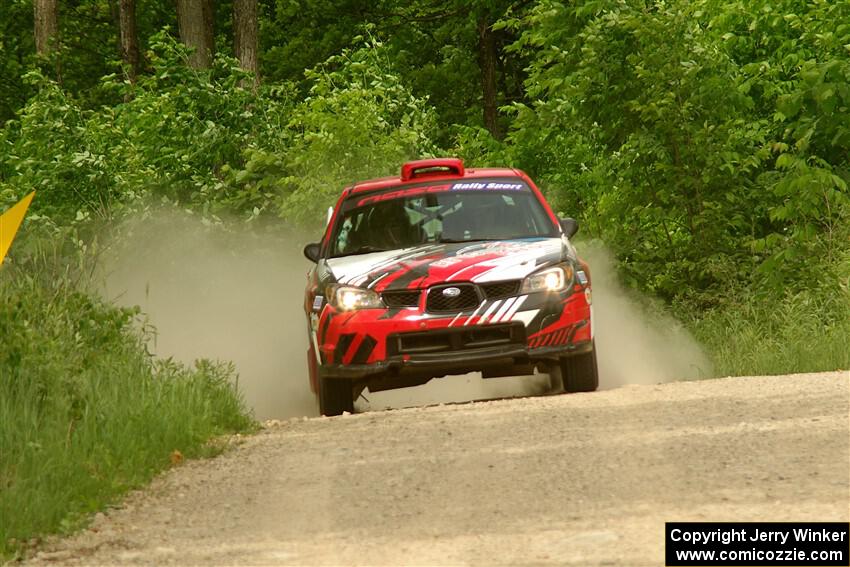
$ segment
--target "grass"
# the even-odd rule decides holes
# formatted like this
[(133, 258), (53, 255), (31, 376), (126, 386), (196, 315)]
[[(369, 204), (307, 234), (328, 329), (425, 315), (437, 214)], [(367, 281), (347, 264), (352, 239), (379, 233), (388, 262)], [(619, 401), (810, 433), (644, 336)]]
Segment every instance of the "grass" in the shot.
[(752, 296), (728, 300), (724, 306), (700, 315), (690, 326), (696, 337), (705, 347), (713, 361), (716, 374), (721, 376), (736, 375), (769, 375), (850, 369), (850, 292), (837, 286), (832, 289), (818, 289), (788, 294), (781, 298), (769, 299)]
[(16, 281), (3, 269), (0, 281), (0, 561), (22, 554), (28, 540), (81, 527), (90, 514), (105, 507), (129, 489), (140, 486), (169, 465), (172, 452), (177, 450), (187, 457), (208, 456), (218, 450), (210, 440), (219, 435), (254, 428), (254, 424), (234, 386), (232, 366), (200, 361), (192, 370), (170, 361), (157, 361), (148, 354), (132, 310), (119, 309), (62, 285), (45, 286), (32, 280)]

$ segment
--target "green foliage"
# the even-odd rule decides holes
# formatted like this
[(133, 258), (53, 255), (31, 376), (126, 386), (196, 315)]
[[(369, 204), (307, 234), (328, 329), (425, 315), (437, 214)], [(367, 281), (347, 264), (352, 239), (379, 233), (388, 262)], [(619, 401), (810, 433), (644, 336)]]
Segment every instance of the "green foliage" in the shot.
[(707, 312), (690, 310), (690, 327), (711, 356), (716, 374), (720, 376), (765, 375), (850, 369), (850, 294), (846, 286), (841, 290), (810, 290), (787, 294), (778, 301), (765, 301), (764, 297), (748, 295), (733, 296)]
[[(420, 0), (405, 2), (383, 0), (365, 3), (348, 0), (274, 0), (269, 7), (267, 17), (261, 19), (261, 46), (263, 74), (270, 82), (294, 80), (306, 96), (312, 84), (304, 69), (310, 69), (356, 44), (360, 35), (369, 34), (383, 38), (387, 56), (404, 83), (417, 98), (428, 100), (438, 118), (432, 138), (442, 144), (448, 143), (453, 124), (482, 126), (482, 100), (478, 25), (481, 18), (493, 23), (501, 17), (517, 17), (517, 11), (525, 10), (524, 4), (504, 0), (470, 1), (451, 0), (443, 2)], [(522, 84), (526, 62), (522, 56), (501, 49), (515, 39), (514, 30), (499, 26), (494, 33), (498, 49), (499, 79), (496, 87), (502, 100), (519, 100), (525, 96)]]
[(765, 259), (757, 272), (762, 285), (776, 289), (792, 282), (799, 270), (811, 269), (811, 257), (824, 258), (827, 270), (842, 246), (835, 238), (836, 228), (845, 222), (849, 207), (846, 182), (848, 175), (848, 106), (846, 80), (850, 31), (845, 23), (850, 12), (850, 2), (820, 2), (803, 4), (791, 0), (783, 2), (760, 2), (716, 7), (712, 24), (722, 35), (723, 45), (740, 66), (742, 79), (739, 88), (751, 98), (754, 108), (770, 125), (770, 137), (762, 152), (766, 166), (757, 181), (767, 207), (769, 229), (750, 243), (754, 251)]
[(74, 216), (78, 210), (107, 212), (117, 192), (113, 185), (105, 154), (111, 149), (106, 145), (101, 124), (89, 123), (90, 112), (83, 111), (70, 96), (38, 72), (32, 72), (26, 79), (38, 88), (37, 94), (29, 100), (18, 121), (9, 121), (0, 141), (7, 153), (0, 153), (0, 188), (6, 201), (13, 200), (35, 189), (41, 193), (36, 210), (43, 214), (61, 219)]
[(231, 59), (219, 56), (210, 71), (198, 72), (186, 67), (186, 49), (163, 32), (151, 42), (150, 62), (154, 71), (131, 86), (115, 75), (104, 78), (104, 88), (116, 91), (127, 103), (86, 111), (57, 84), (36, 73), (29, 78), (39, 89), (15, 121), (9, 122), (0, 141), (9, 151), (0, 157), (0, 193), (10, 203), (33, 188), (40, 191), (34, 210), (39, 214), (66, 221), (90, 217), (105, 218), (152, 198), (193, 206), (210, 213), (233, 211), (252, 217), (266, 212), (294, 221), (317, 225), (327, 207), (333, 205), (342, 185), (381, 173), (394, 172), (402, 161), (435, 151), (426, 133), (434, 128), (434, 114), (424, 100), (413, 96), (390, 67), (384, 47), (376, 40), (336, 56), (307, 74), (312, 86), (308, 97), (296, 103), (289, 85), (271, 85), (256, 94), (244, 86), (246, 76)]
[(222, 167), (241, 164), (243, 146), (252, 136), (259, 137), (283, 121), (287, 108), (286, 101), (269, 96), (259, 101), (239, 83), (246, 76), (234, 67), (232, 60), (220, 57), (208, 73), (198, 73), (185, 67), (186, 49), (165, 34), (159, 34), (152, 43), (151, 64), (154, 72), (131, 87), (116, 75), (105, 77), (103, 88), (114, 91), (128, 102), (95, 110), (86, 110), (54, 82), (36, 74), (31, 77), (40, 90), (15, 120), (9, 123), (2, 139), (9, 151), (5, 158), (0, 154), (0, 183), (6, 182), (8, 192), (20, 195), (33, 188), (41, 191), (34, 210), (51, 217), (67, 219), (89, 214), (104, 217), (114, 214), (116, 208), (147, 196), (194, 204), (214, 202), (223, 199)]
[(519, 149), (519, 164), (535, 172), (565, 206), (570, 200), (621, 258), (628, 278), (641, 287), (670, 298), (685, 287), (707, 289), (725, 280), (742, 276), (727, 259), (739, 253), (734, 244), (753, 230), (743, 216), (727, 214), (731, 211), (758, 211), (759, 201), (752, 189), (751, 170), (759, 164), (752, 154), (765, 137), (761, 124), (745, 121), (749, 101), (737, 90), (734, 64), (708, 37), (697, 6), (690, 3), (657, 4), (646, 10), (642, 3), (598, 2), (575, 7), (543, 2), (527, 17), (527, 30), (515, 49), (537, 49), (527, 85), (536, 100), (532, 106), (518, 105), (511, 139)]
[[(375, 20), (386, 10), (389, 3), (380, 1), (365, 3), (354, 0), (272, 0), (266, 7), (266, 17), (262, 18), (260, 25), (261, 60), (264, 77), (271, 82), (292, 81), (300, 82), (305, 79), (303, 70), (310, 69), (352, 45), (354, 38), (363, 32), (364, 23)], [(307, 92), (311, 85), (303, 84), (303, 93)]]
[(16, 110), (23, 106), (33, 93), (20, 79), (34, 62), (35, 45), (32, 31), (33, 23), (33, 11), (30, 3), (17, 0), (0, 0), (0, 12), (3, 16), (0, 20), (0, 126), (13, 116)]
[(34, 536), (77, 528), (88, 514), (103, 507), (130, 488), (135, 488), (169, 465), (170, 452), (178, 450), (187, 457), (213, 454), (217, 446), (208, 441), (224, 433), (247, 430), (254, 427), (234, 386), (232, 365), (201, 361), (191, 370), (169, 360), (159, 362), (146, 353), (146, 337), (137, 330), (137, 310), (112, 308), (58, 280), (48, 287), (4, 268), (0, 289), (0, 430), (0, 518), (0, 557), (9, 555)]
[[(38, 70), (73, 95), (78, 104), (85, 109), (92, 109), (104, 104), (113, 105), (120, 102), (114, 90), (103, 89), (100, 81), (103, 76), (121, 72), (118, 27), (118, 3), (107, 0), (78, 0), (58, 2), (59, 41), (56, 52), (43, 59), (36, 56), (33, 33), (33, 0), (0, 0), (0, 118), (0, 127), (13, 117), (36, 91), (23, 77), (31, 71)], [(148, 48), (148, 39), (165, 26), (176, 29), (176, 15), (173, 3), (159, 0), (136, 0), (139, 50), (144, 54)], [(216, 2), (219, 29), (227, 29), (230, 19), (230, 2)]]
[(283, 157), (287, 175), (279, 180), (289, 188), (280, 204), (281, 216), (300, 222), (309, 222), (321, 217), (328, 206), (334, 205), (342, 186), (377, 175), (396, 173), (401, 162), (431, 154), (436, 150), (427, 135), (435, 126), (433, 113), (424, 100), (412, 95), (391, 68), (381, 44), (374, 42), (355, 50), (347, 50), (306, 74), (313, 83), (307, 98), (295, 108), (288, 126), (292, 137)]

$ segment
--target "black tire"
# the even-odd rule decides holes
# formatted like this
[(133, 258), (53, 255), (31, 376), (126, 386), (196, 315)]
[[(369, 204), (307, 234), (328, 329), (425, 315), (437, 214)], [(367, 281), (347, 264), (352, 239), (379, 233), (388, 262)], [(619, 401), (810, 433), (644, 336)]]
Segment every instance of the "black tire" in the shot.
[(566, 357), (561, 360), (561, 372), (563, 380), (564, 391), (569, 393), (578, 392), (591, 392), (597, 390), (599, 382), (595, 343), (591, 352)]
[(349, 380), (319, 377), (319, 398), (320, 414), (327, 416), (333, 416), (340, 415), (345, 412), (353, 413), (354, 408), (354, 404), (352, 384)]

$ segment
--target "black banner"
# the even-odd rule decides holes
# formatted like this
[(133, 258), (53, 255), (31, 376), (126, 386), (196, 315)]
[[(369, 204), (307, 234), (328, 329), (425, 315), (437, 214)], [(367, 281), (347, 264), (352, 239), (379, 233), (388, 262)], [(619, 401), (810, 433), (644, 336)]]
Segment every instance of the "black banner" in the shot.
[(665, 532), (665, 562), (668, 567), (729, 566), (749, 567), (791, 566), (826, 567), (850, 565), (850, 523), (830, 522), (787, 523), (775, 522), (752, 523), (688, 522), (667, 522)]

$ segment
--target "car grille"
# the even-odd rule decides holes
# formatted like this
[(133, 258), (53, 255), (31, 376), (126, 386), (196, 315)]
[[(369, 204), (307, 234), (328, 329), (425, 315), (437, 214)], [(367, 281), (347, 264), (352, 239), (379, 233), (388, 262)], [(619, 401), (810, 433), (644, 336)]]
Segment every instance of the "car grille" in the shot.
[(523, 323), (513, 323), (479, 327), (469, 327), (438, 329), (422, 332), (412, 332), (392, 334), (387, 339), (387, 352), (389, 356), (400, 355), (426, 355), (432, 353), (436, 353), (458, 351), (514, 345), (524, 345), (526, 341), (526, 331)]
[[(428, 292), (426, 311), (435, 313), (456, 312), (476, 308), (480, 303), (482, 297), (488, 299), (498, 299), (518, 295), (521, 283), (519, 279), (481, 284), (477, 287), (473, 284), (466, 283), (458, 284), (448, 284), (432, 287)], [(384, 292), (380, 295), (388, 308), (395, 308), (418, 307), (421, 290), (393, 290)], [(442, 295), (442, 290), (450, 287), (460, 289), (460, 295), (453, 297)]]
[(400, 290), (398, 291), (387, 291), (382, 294), (382, 298), (387, 307), (392, 308), (417, 307), (419, 302), (420, 292), (419, 290), (414, 290), (410, 291), (406, 290)]
[[(457, 312), (477, 307), (482, 302), (475, 284), (455, 284), (453, 285), (446, 285), (436, 286), (429, 289), (426, 304), (426, 311), (439, 313), (442, 312)], [(459, 289), (460, 293), (454, 297), (443, 294), (443, 291), (451, 288)]]
[(521, 282), (518, 280), (511, 280), (491, 283), (481, 284), (480, 287), (484, 295), (488, 299), (495, 299), (513, 296), (518, 294)]

